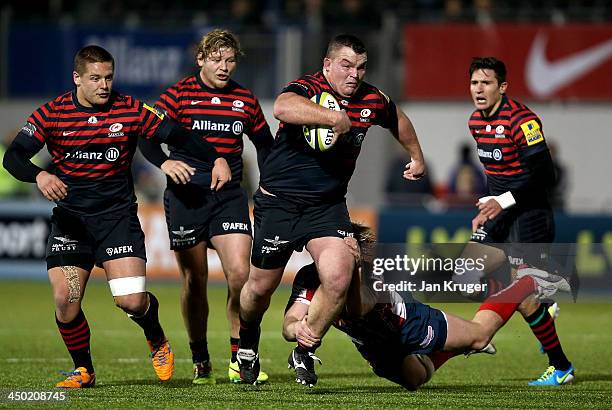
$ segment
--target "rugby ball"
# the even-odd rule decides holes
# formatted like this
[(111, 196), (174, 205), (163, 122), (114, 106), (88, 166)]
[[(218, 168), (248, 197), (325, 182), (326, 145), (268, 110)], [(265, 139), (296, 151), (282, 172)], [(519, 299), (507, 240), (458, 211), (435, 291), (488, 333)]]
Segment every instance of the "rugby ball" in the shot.
[[(331, 127), (320, 125), (312, 125), (308, 126), (303, 126), (303, 131), (306, 142), (311, 148), (317, 151), (326, 151), (333, 147), (334, 142), (334, 133)], [(340, 107), (338, 101), (329, 93), (323, 92), (312, 97), (311, 101), (321, 106), (331, 110), (340, 111)]]

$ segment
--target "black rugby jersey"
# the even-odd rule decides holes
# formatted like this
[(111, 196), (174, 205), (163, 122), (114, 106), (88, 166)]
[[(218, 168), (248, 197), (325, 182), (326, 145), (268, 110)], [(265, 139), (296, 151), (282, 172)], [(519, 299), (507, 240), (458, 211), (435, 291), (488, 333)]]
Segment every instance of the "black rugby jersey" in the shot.
[[(215, 89), (205, 85), (198, 73), (185, 78), (167, 89), (160, 97), (157, 106), (184, 127), (200, 135), (214, 147), (227, 161), (232, 171), (232, 179), (224, 188), (239, 185), (242, 179), (243, 165), (242, 157), (243, 147), (243, 133), (247, 134), (256, 147), (272, 144), (272, 136), (258, 101), (251, 91), (231, 80), (224, 89)], [(185, 150), (170, 147), (170, 159), (183, 161), (196, 169), (195, 173), (190, 182), (208, 188), (210, 184), (212, 164), (196, 157)]]
[[(480, 110), (474, 110), (468, 122), (468, 127), (477, 144), (478, 155), (485, 169), (490, 194), (499, 195), (507, 191), (519, 188), (527, 183), (530, 177), (530, 172), (525, 163), (525, 158), (542, 151), (548, 150), (544, 136), (542, 124), (539, 118), (526, 106), (504, 95), (497, 111), (489, 117), (484, 117)], [(541, 187), (541, 193), (545, 194), (546, 187)]]
[(379, 125), (385, 128), (397, 127), (397, 116), (395, 104), (385, 95), (375, 87), (367, 83), (362, 83), (355, 95), (350, 98), (343, 98), (334, 91), (320, 71), (311, 75), (306, 75), (288, 84), (282, 92), (292, 92), (310, 99), (314, 95), (327, 92), (334, 96), (351, 119), (352, 127), (346, 135), (341, 136), (330, 150), (323, 152), (313, 150), (306, 141), (303, 132), (302, 125), (289, 124), (281, 122), (271, 151), (261, 171), (261, 186), (269, 192), (293, 202), (304, 205), (310, 205), (328, 201), (342, 200), (346, 194), (349, 181), (353, 173), (365, 134), (372, 125)]
[(32, 113), (21, 132), (32, 138), (28, 140), (38, 152), (46, 144), (52, 160), (53, 173), (61, 179), (68, 187), (68, 192), (65, 198), (57, 202), (57, 205), (77, 213), (90, 216), (126, 208), (136, 201), (130, 167), (137, 144), (137, 137), (152, 138), (162, 120), (152, 109), (136, 99), (113, 91), (107, 105), (99, 107), (84, 107), (78, 101), (75, 91), (64, 94), (45, 104)]

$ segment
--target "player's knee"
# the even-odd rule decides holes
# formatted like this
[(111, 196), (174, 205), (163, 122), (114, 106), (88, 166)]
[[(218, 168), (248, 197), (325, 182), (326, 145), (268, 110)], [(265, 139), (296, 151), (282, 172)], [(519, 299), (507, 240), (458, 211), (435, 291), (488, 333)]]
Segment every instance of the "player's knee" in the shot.
[(203, 288), (206, 284), (208, 278), (207, 271), (199, 271), (188, 269), (183, 269), (181, 272), (182, 279), (185, 286), (190, 289), (199, 289)]
[(54, 298), (55, 304), (58, 309), (63, 310), (69, 309), (72, 305), (79, 304), (81, 300), (80, 294), (76, 295), (67, 288), (61, 287), (63, 288), (54, 289)]
[(143, 292), (143, 293), (132, 294), (114, 297), (116, 306), (123, 310), (127, 313), (139, 316), (145, 313), (148, 306), (148, 301), (147, 294)]
[(245, 284), (244, 289), (253, 300), (265, 299), (271, 296), (275, 289), (274, 283), (268, 280), (259, 278), (261, 279), (255, 280), (250, 280)]
[(239, 297), (241, 291), (249, 276), (249, 264), (237, 264), (230, 267), (226, 272), (229, 294), (230, 292), (230, 298), (234, 295), (238, 295), (235, 297)]

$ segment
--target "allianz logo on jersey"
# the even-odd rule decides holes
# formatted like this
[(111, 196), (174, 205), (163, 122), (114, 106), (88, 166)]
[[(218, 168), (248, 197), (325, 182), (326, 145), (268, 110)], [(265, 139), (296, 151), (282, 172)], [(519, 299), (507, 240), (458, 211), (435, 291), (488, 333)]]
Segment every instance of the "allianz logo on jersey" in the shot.
[(100, 152), (91, 152), (78, 150), (66, 153), (65, 159), (70, 159), (72, 160), (77, 159), (100, 160), (105, 159), (110, 162), (114, 162), (119, 158), (120, 154), (120, 150), (114, 147), (109, 147), (104, 153)]
[(209, 120), (193, 120), (192, 130), (210, 131), (214, 131), (231, 132), (236, 135), (241, 135), (244, 127), (242, 121), (235, 121), (231, 124), (218, 122), (214, 122)]
[(484, 149), (478, 148), (478, 156), (484, 158), (495, 159), (493, 160), (499, 161), (503, 158), (502, 151), (499, 149), (495, 149), (492, 151), (485, 151)]

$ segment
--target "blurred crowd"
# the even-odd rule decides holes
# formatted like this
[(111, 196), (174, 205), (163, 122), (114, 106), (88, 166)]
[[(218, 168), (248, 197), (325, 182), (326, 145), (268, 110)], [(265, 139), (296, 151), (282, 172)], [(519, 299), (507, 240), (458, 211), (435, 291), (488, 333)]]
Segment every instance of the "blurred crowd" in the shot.
[(103, 0), (99, 1), (79, 0), (35, 0), (28, 2), (13, 0), (5, 0), (1, 11), (10, 13), (12, 18), (22, 21), (81, 23), (88, 24), (122, 23), (128, 26), (151, 25), (163, 26), (204, 25), (209, 24), (226, 26), (239, 33), (250, 30), (261, 31), (275, 31), (278, 27), (295, 25), (311, 30), (319, 30), (333, 26), (337, 32), (340, 26), (355, 29), (378, 29), (384, 16), (393, 16), (401, 22), (473, 22), (485, 24), (493, 22), (551, 22), (559, 24), (569, 21), (598, 22), (612, 20), (612, 2), (604, 0), (407, 0), (232, 0), (225, 2), (209, 0), (176, 0), (170, 3), (159, 0)]

